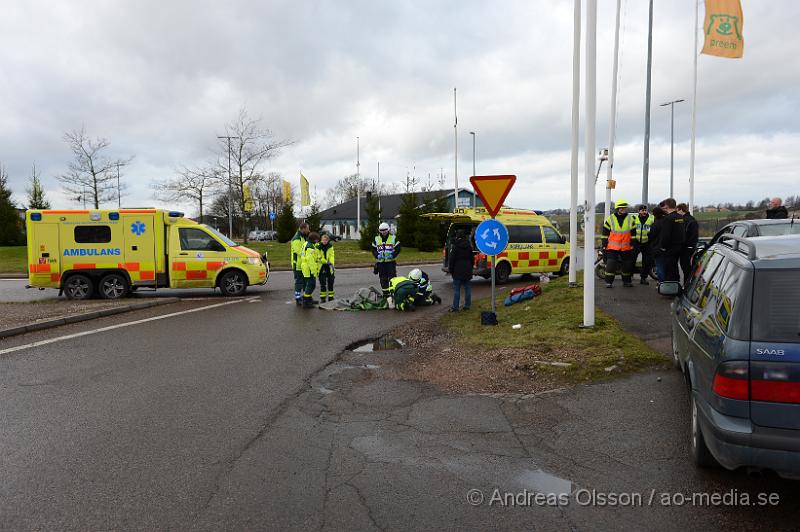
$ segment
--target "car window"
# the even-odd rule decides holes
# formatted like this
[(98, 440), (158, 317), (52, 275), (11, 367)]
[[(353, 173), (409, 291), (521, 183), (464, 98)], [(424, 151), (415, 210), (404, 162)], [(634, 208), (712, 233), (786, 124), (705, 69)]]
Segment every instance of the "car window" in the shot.
[(747, 231), (747, 227), (743, 225), (735, 225), (732, 230), (732, 234), (743, 237), (746, 235)]
[(76, 226), (74, 229), (74, 239), (76, 243), (107, 243), (111, 241), (111, 226), (97, 225), (91, 226)]
[(697, 273), (690, 290), (689, 299), (691, 303), (703, 308), (708, 300), (706, 295), (709, 282), (716, 271), (722, 260), (722, 256), (717, 253), (713, 253), (704, 255), (703, 259), (698, 266), (703, 268)]
[(793, 234), (800, 234), (800, 222), (796, 223), (791, 223), (773, 224), (761, 225), (759, 228), (759, 236), (779, 236)]
[(542, 243), (542, 239), (541, 226), (535, 225), (537, 226), (508, 226), (509, 238), (509, 242), (514, 243)]
[(753, 332), (753, 341), (772, 342), (800, 343), (800, 314), (797, 310), (798, 301), (800, 301), (800, 269), (778, 270), (756, 271), (755, 275), (752, 328)]
[(561, 244), (561, 238), (559, 234), (552, 228), (547, 226), (542, 227), (544, 234), (545, 242), (549, 244)]
[(715, 317), (722, 331), (731, 337), (745, 341), (749, 335), (749, 329), (748, 314), (749, 306), (744, 303), (747, 299), (747, 288), (750, 278), (747, 272), (733, 263), (729, 262), (724, 276), (721, 281)]
[(179, 236), (181, 249), (187, 251), (224, 251), (224, 247), (220, 244), (209, 234), (201, 229), (193, 228), (179, 228)]

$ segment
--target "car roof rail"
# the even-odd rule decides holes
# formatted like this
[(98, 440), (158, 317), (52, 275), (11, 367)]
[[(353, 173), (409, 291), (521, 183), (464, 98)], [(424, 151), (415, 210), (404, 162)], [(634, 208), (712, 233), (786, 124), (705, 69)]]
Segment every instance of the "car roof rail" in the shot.
[(750, 260), (758, 259), (754, 243), (747, 238), (731, 234), (724, 234), (719, 237), (719, 242), (723, 244), (725, 240), (731, 240), (735, 241), (731, 244), (731, 248), (735, 251), (744, 253), (740, 245), (745, 244), (747, 248), (747, 258)]

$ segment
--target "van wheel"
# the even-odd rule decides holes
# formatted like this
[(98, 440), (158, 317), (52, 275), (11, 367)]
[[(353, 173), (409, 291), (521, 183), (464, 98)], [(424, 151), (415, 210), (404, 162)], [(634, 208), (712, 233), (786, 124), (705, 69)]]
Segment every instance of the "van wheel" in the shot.
[(509, 262), (501, 262), (496, 265), (495, 270), (495, 281), (499, 284), (503, 284), (507, 282), (510, 276), (511, 272), (511, 268)]
[(567, 257), (562, 261), (561, 267), (559, 271), (559, 275), (563, 277), (563, 276), (567, 276), (569, 273), (569, 265), (570, 259), (571, 258)]
[(75, 274), (68, 277), (63, 286), (63, 291), (67, 298), (71, 300), (85, 300), (91, 298), (94, 292), (94, 286), (91, 280), (88, 276), (80, 274)]
[(99, 295), (104, 299), (119, 299), (124, 297), (128, 294), (129, 286), (125, 277), (119, 274), (111, 273), (102, 278), (98, 286)]
[(244, 293), (247, 287), (247, 281), (243, 273), (237, 270), (233, 270), (223, 274), (219, 282), (219, 286), (223, 295), (228, 296), (238, 296)]
[(691, 394), (691, 451), (693, 460), (696, 466), (703, 468), (709, 468), (718, 466), (718, 463), (709, 450), (704, 440), (699, 421), (699, 413), (694, 394), (690, 392)]

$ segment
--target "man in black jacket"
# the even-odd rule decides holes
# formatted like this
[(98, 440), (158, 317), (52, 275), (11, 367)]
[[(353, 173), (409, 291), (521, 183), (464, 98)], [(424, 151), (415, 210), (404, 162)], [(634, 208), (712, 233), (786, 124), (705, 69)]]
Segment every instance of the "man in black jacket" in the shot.
[(788, 219), (788, 212), (785, 206), (782, 205), (782, 200), (778, 197), (773, 197), (769, 203), (769, 207), (766, 211), (765, 216), (768, 219)]
[(680, 266), (683, 276), (683, 281), (684, 285), (688, 284), (691, 273), (691, 259), (696, 249), (699, 238), (699, 227), (697, 221), (689, 212), (688, 206), (685, 203), (677, 204), (677, 212), (684, 218), (685, 236), (685, 243), (680, 255)]
[(685, 232), (685, 219), (676, 211), (677, 205), (674, 198), (668, 198), (662, 202), (662, 207), (666, 213), (660, 233), (659, 244), (659, 251), (664, 263), (665, 277), (663, 280), (680, 282), (679, 264), (680, 256), (685, 244), (686, 239)]

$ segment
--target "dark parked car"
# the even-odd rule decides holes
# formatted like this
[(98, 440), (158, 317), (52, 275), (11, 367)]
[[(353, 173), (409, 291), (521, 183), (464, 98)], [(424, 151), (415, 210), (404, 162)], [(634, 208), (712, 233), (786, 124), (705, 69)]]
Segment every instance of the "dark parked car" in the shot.
[[(700, 256), (686, 290), (673, 301), (673, 351), (675, 364), (683, 371), (691, 397), (692, 456), (698, 466), (721, 465), (730, 470), (741, 467), (771, 470), (786, 478), (800, 479), (800, 311), (800, 235), (746, 238), (735, 234), (723, 234)], [(680, 290), (675, 284), (665, 283), (658, 291)]]

